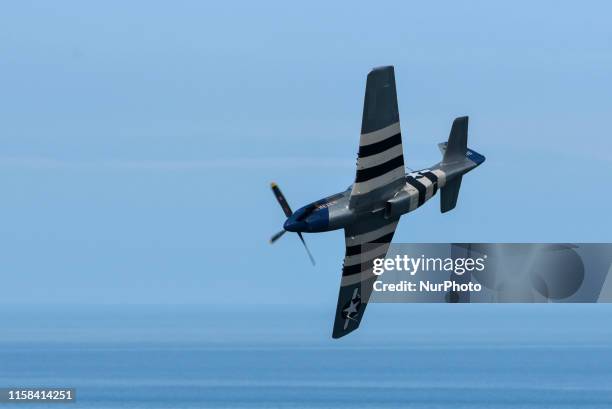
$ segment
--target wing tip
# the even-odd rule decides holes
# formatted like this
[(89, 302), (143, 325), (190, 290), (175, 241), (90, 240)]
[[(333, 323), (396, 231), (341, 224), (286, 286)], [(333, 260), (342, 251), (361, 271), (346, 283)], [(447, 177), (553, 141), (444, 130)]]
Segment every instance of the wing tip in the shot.
[(358, 323), (355, 327), (348, 329), (340, 329), (334, 328), (332, 332), (332, 338), (334, 339), (338, 339), (343, 337), (351, 333), (359, 328), (359, 324)]
[(392, 65), (388, 65), (384, 66), (381, 66), (373, 67), (370, 72), (371, 73), (377, 72), (381, 71), (394, 70), (394, 66)]

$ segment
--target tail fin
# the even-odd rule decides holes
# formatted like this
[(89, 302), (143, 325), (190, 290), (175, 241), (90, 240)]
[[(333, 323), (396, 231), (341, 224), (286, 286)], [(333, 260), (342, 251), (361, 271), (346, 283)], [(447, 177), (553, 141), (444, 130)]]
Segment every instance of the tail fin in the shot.
[(447, 144), (444, 152), (443, 163), (447, 163), (465, 160), (467, 149), (468, 116), (465, 116), (454, 119)]
[[(449, 165), (452, 167), (464, 167), (458, 164), (466, 161), (466, 155), (468, 151), (467, 146), (468, 120), (468, 116), (456, 118), (453, 122), (448, 141), (446, 144), (439, 144), (440, 149), (443, 153), (442, 165)], [(462, 174), (470, 170), (469, 169), (459, 169), (455, 176), (448, 179), (445, 186), (441, 188), (441, 196), (440, 207), (442, 214), (455, 208), (462, 180)]]

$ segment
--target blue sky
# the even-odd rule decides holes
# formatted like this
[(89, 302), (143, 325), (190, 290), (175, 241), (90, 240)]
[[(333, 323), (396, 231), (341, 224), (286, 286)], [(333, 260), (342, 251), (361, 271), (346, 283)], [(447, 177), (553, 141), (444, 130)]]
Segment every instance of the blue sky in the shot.
[(106, 2), (102, 3), (21, 1), (5, 5), (0, 16), (0, 103), (1, 269), (0, 303), (84, 304), (197, 303), (228, 305), (295, 303), (295, 299), (335, 309), (344, 244), (341, 231), (306, 237), (318, 263), (313, 269), (295, 236), (289, 234), (272, 247), (266, 241), (285, 221), (269, 189), (269, 181), (276, 180), (294, 208), (346, 188), (353, 179), (366, 73), (374, 66), (395, 64), (406, 163), (416, 169), (439, 161), (437, 143), (446, 140), (454, 116), (470, 115), (470, 147), (487, 156), (487, 162), (464, 180), (457, 209), (442, 216), (436, 199), (401, 221), (396, 242), (550, 242), (610, 241), (609, 193), (606, 184), (611, 171), (612, 51), (611, 5), (605, 2), (550, 2), (433, 2), (420, 4), (356, 2), (309, 2), (298, 6), (280, 2)]

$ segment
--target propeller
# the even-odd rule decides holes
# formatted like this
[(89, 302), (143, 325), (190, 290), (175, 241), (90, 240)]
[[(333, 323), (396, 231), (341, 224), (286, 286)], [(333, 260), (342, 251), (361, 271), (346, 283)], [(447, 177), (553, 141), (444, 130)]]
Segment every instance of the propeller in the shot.
[[(280, 189), (275, 182), (271, 182), (271, 188), (286, 217), (290, 217), (293, 213), (290, 207)], [(298, 235), (309, 257), (312, 264), (315, 265), (315, 261), (305, 241), (301, 232), (297, 232)], [(283, 229), (275, 234), (270, 238), (270, 243), (272, 244), (282, 237), (287, 231)]]
[(269, 241), (270, 241), (270, 244), (272, 244), (286, 233), (286, 230), (281, 230), (272, 236)]
[(307, 246), (305, 241), (301, 232), (299, 232), (297, 233), (300, 239), (303, 244), (313, 266), (316, 264), (314, 259), (308, 247)]

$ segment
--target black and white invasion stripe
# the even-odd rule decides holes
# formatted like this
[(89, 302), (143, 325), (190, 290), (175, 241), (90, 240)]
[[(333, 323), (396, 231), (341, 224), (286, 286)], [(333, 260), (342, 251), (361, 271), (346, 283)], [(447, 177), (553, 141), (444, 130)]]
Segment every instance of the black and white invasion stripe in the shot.
[(342, 273), (342, 286), (349, 286), (363, 281), (372, 277), (373, 263), (373, 259), (385, 257), (394, 234), (398, 221), (396, 220), (369, 231), (353, 235), (347, 231), (345, 236), (346, 246), (346, 251)]
[(405, 174), (404, 169), (403, 151), (399, 121), (381, 129), (368, 133), (361, 134), (357, 165), (357, 172), (351, 195), (360, 195), (365, 194), (403, 178)]
[(440, 169), (429, 170), (428, 169), (410, 173), (406, 177), (407, 186), (417, 191), (415, 203), (411, 203), (410, 210), (414, 210), (414, 208), (421, 206), (435, 194), (439, 188), (444, 186), (446, 177), (445, 172)]

